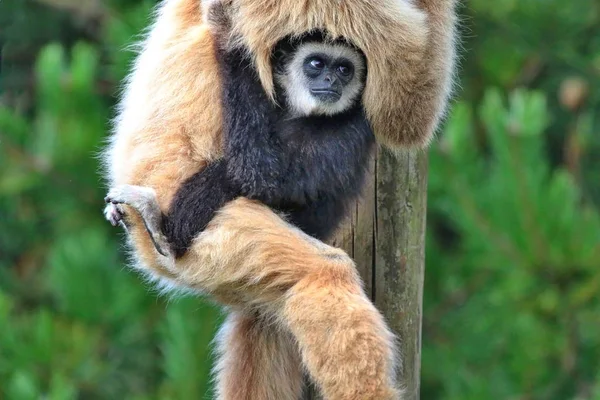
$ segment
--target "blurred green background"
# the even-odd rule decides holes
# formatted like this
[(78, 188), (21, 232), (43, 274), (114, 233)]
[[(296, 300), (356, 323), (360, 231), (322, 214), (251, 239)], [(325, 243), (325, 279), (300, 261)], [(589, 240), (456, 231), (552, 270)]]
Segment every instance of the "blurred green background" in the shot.
[[(460, 8), (462, 41), (460, 83), (451, 113), (431, 152), (422, 371), (422, 398), (426, 400), (585, 400), (600, 399), (600, 39), (600, 3), (595, 0), (465, 0)], [(159, 296), (135, 274), (126, 269), (121, 237), (102, 218), (103, 183), (98, 172), (97, 155), (105, 140), (119, 85), (134, 54), (125, 48), (141, 37), (155, 0), (1, 0), (0, 5), (1, 87), (0, 98), (0, 399), (210, 399), (211, 340), (220, 319), (219, 309), (196, 298), (170, 299)]]

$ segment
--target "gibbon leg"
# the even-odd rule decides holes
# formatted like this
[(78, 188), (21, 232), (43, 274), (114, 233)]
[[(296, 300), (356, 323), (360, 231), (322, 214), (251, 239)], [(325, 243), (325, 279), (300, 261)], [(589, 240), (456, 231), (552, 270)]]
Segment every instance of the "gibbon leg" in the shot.
[(344, 264), (309, 274), (288, 291), (282, 313), (282, 319), (294, 335), (299, 343), (303, 362), (315, 382), (320, 388), (325, 399), (338, 400), (388, 400), (400, 398), (400, 392), (394, 386), (394, 365), (393, 361), (394, 339), (380, 314), (363, 292), (358, 277), (353, 269)]
[[(303, 363), (328, 400), (395, 399), (399, 396), (393, 386), (393, 338), (379, 313), (364, 294), (353, 263), (343, 251), (325, 245), (287, 224), (267, 207), (245, 199), (238, 199), (224, 207), (180, 262), (171, 257), (161, 275), (181, 285), (211, 292), (226, 304), (241, 306), (246, 310), (232, 312), (218, 335), (217, 391), (219, 400), (297, 400), (301, 391), (302, 379), (299, 346)], [(160, 217), (153, 191), (135, 186), (125, 185), (111, 190), (107, 198), (115, 202), (127, 202), (143, 219), (148, 233), (152, 234), (153, 219)]]
[(217, 349), (219, 356), (215, 367), (217, 400), (298, 400), (302, 392), (302, 377), (301, 362), (297, 347), (290, 333), (270, 321), (266, 320), (258, 314), (252, 314), (239, 311), (233, 311), (228, 316), (217, 335)]
[(247, 199), (241, 198), (227, 204), (196, 239), (188, 252), (168, 268), (176, 274), (173, 284), (210, 293), (220, 302), (248, 312), (259, 312), (269, 320), (278, 323), (280, 329), (289, 330), (296, 340), (304, 366), (328, 400), (390, 400), (399, 398), (399, 393), (394, 386), (394, 348), (393, 338), (382, 317), (364, 293), (353, 262), (342, 250), (325, 245), (287, 223), (265, 206)]

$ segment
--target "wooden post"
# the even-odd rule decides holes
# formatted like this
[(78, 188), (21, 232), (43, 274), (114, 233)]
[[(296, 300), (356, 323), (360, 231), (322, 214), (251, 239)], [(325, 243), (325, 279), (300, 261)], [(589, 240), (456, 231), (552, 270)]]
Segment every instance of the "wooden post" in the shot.
[[(354, 258), (365, 284), (365, 289), (385, 317), (387, 322), (398, 337), (403, 366), (399, 372), (399, 380), (406, 388), (405, 400), (418, 400), (420, 388), (420, 371), (422, 303), (424, 276), (424, 258), (427, 180), (427, 152), (406, 152), (395, 156), (385, 150), (380, 150), (372, 162), (372, 174), (363, 196), (349, 222), (340, 233), (333, 244), (344, 249)], [(311, 383), (303, 400), (316, 400), (321, 398)]]

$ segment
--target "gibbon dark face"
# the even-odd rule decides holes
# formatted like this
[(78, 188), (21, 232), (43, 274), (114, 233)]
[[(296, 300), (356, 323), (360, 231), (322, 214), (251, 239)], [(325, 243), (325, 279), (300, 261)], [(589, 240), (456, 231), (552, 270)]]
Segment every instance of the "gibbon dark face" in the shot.
[(307, 83), (311, 93), (320, 101), (326, 103), (334, 103), (341, 99), (345, 86), (352, 81), (354, 74), (354, 66), (352, 62), (345, 58), (333, 58), (326, 54), (320, 53), (310, 55), (305, 59), (303, 67), (304, 73), (307, 79)]
[(355, 105), (363, 91), (366, 72), (366, 65), (364, 57), (358, 50), (344, 43), (333, 43), (309, 41), (279, 49), (274, 60), (275, 77), (279, 88), (280, 96), (284, 98), (290, 113), (296, 116), (322, 115), (331, 116), (347, 111)]

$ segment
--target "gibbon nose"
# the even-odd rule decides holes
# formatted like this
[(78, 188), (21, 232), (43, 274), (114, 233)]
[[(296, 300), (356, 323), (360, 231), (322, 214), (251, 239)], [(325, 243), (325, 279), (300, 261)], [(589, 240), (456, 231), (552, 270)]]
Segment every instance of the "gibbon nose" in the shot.
[(341, 83), (335, 75), (331, 73), (326, 73), (322, 78), (321, 82), (311, 87), (311, 91), (312, 95), (318, 99), (323, 102), (329, 103), (333, 103), (337, 101), (341, 98), (342, 92), (342, 87)]
[(333, 85), (336, 82), (337, 78), (334, 74), (330, 73), (327, 73), (324, 78), (325, 82), (329, 83)]

